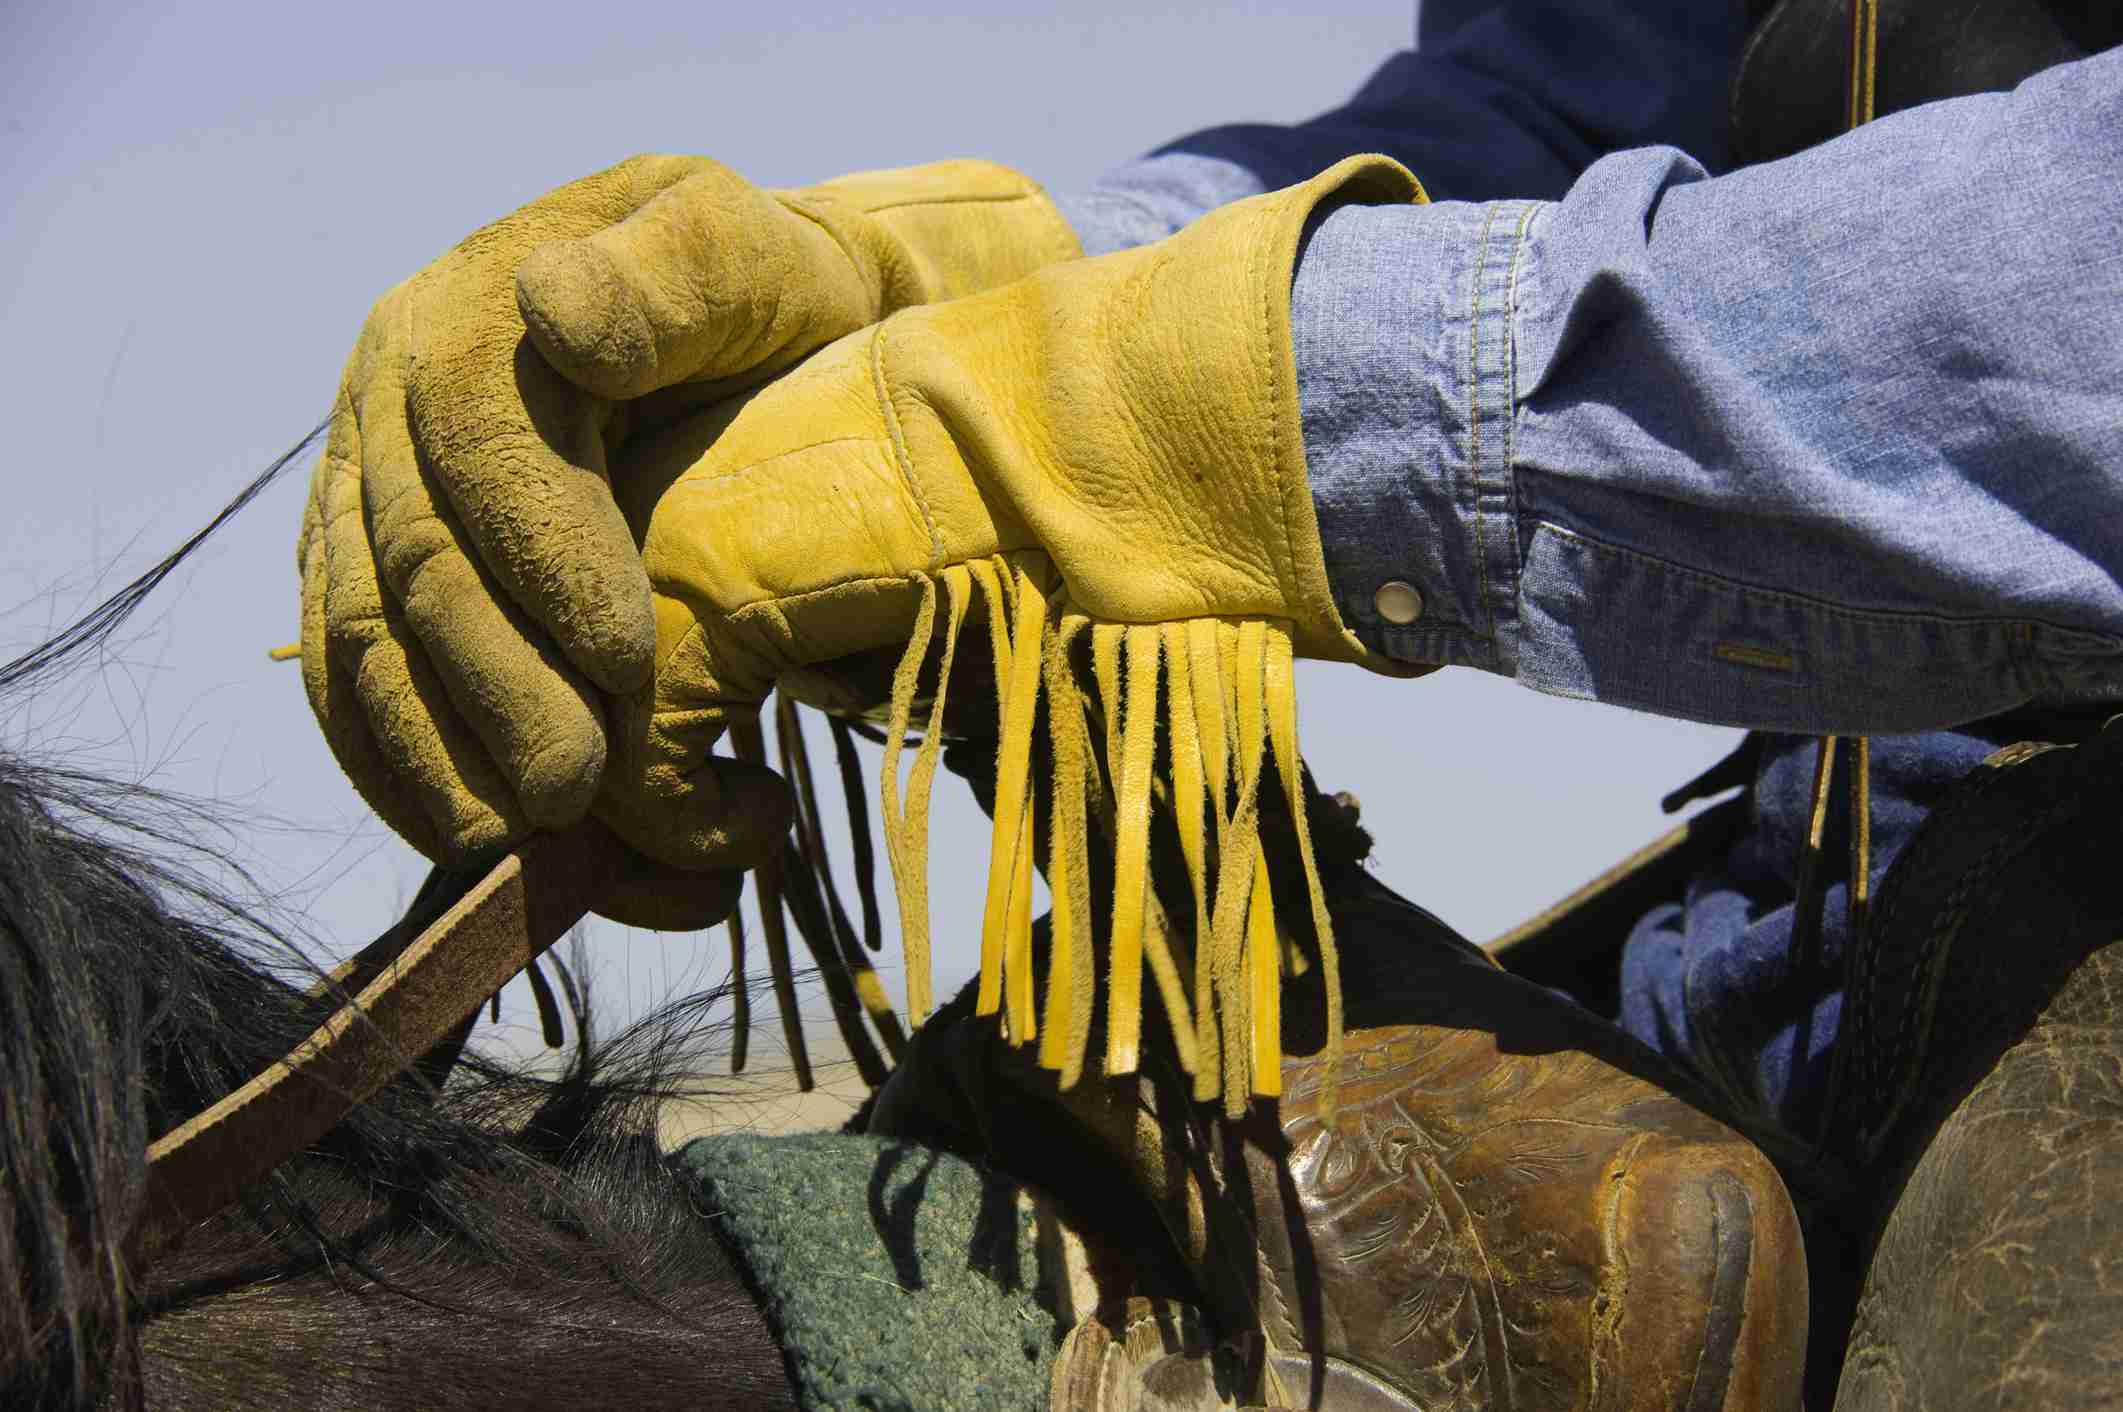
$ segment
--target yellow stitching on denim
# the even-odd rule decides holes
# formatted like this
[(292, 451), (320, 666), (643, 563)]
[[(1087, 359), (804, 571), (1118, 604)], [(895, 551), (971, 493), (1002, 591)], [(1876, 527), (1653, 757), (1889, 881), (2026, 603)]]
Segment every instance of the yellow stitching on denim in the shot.
[(1507, 282), (1505, 320), (1507, 395), (1508, 408), (1505, 423), (1505, 484), (1507, 503), (1506, 526), (1512, 537), (1511, 553), (1515, 563), (1523, 560), (1517, 546), (1516, 479), (1516, 458), (1515, 441), (1517, 402), (1516, 346), (1517, 291), (1518, 278), (1529, 229), (1537, 207), (1529, 203), (1524, 209), (1513, 238), (1513, 248)]
[(1496, 208), (1486, 207), (1476, 262), (1470, 280), (1468, 377), (1469, 381), (1469, 412), (1468, 471), (1469, 501), (1474, 537), (1478, 600), (1486, 629), (1485, 638), (1493, 643), (1496, 635), (1492, 609), (1486, 581), (1486, 551), (1483, 532), (1479, 467), (1482, 407), (1479, 357), (1482, 277), (1486, 264), (1488, 239)]

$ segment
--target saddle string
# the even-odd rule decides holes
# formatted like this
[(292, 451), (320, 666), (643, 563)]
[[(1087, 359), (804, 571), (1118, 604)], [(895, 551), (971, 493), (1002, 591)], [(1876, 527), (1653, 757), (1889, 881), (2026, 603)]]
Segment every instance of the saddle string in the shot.
[(1819, 966), (1819, 947), (1826, 891), (1822, 876), (1822, 858), (1839, 737), (1825, 734), (1817, 741), (1814, 776), (1811, 791), (1808, 826), (1797, 869), (1791, 952), (1793, 977), (1801, 984), (1811, 983)]
[(1853, 950), (1863, 937), (1869, 913), (1871, 884), (1870, 740), (1865, 736), (1852, 737), (1850, 890), (1847, 897), (1849, 944)]
[[(1819, 738), (1808, 833), (1798, 871), (1792, 944), (1795, 974), (1805, 986), (1817, 983), (1820, 960), (1818, 952), (1825, 890), (1819, 864), (1839, 737), (1825, 734)], [(1846, 895), (1846, 932), (1842, 967), (1844, 995), (1848, 995), (1869, 915), (1871, 874), (1870, 738), (1860, 735), (1851, 738), (1851, 763), (1848, 888)], [(1847, 130), (1853, 130), (1875, 118), (1878, 56), (1878, 0), (1851, 0)], [(1840, 1059), (1847, 1046), (1838, 1044), (1815, 1135), (1816, 1146), (1830, 1130), (1843, 1077)]]
[(818, 965), (838, 1027), (868, 1085), (874, 1089), (882, 1083), (887, 1069), (864, 1025), (865, 1018), (875, 1026), (894, 1064), (902, 1057), (907, 1043), (892, 1004), (840, 901), (825, 845), (816, 782), (813, 776), (799, 708), (788, 695), (777, 693), (776, 724), (782, 770), (793, 786), (796, 808), (792, 833), (784, 842), (784, 876), (791, 884), (786, 893), (792, 917)]
[(852, 1063), (868, 1089), (880, 1088), (890, 1068), (864, 1025), (865, 1008), (856, 991), (851, 974), (840, 958), (819, 895), (812, 860), (800, 841), (792, 836), (782, 842), (783, 904), (796, 931), (813, 957), (838, 1033)]
[[(909, 1024), (918, 1030), (934, 1007), (928, 940), (926, 832), (930, 790), (941, 747), (943, 712), (960, 630), (971, 595), (971, 571), (964, 565), (951, 565), (934, 577), (923, 576), (916, 621), (892, 681), (880, 779), (880, 809), (888, 862), (893, 878), (900, 917)], [(939, 590), (944, 598), (945, 620), (935, 689), (927, 724), (902, 796), (899, 758), (907, 741), (915, 695), (936, 624)]]
[[(784, 903), (783, 855), (777, 848), (752, 871), (761, 925), (786, 1050), (801, 1092), (809, 1093), (815, 1086), (797, 1000), (793, 968), (790, 957)], [(738, 714), (730, 723), (729, 736), (737, 759), (763, 767), (767, 763), (763, 732), (757, 714)]]
[[(1810, 981), (1821, 964), (1819, 950), (1826, 891), (1822, 861), (1836, 762), (1845, 742), (1840, 736), (1826, 735), (1818, 739), (1815, 772), (1810, 796), (1809, 823), (1797, 870), (1792, 946), (1794, 976)], [(1852, 946), (1860, 937), (1870, 903), (1870, 738), (1857, 736), (1848, 738), (1850, 765), (1846, 923)]]
[[(560, 1012), (553, 992), (543, 973), (539, 959), (535, 958), (525, 966), (523, 973), (532, 992), (541, 1023), (541, 1037), (548, 1048), (558, 1049), (563, 1045), (565, 1038)], [(499, 998), (501, 993), (498, 989), (494, 994), (492, 1005), (493, 1019), (499, 1020)]]
[(1851, 0), (1850, 72), (1846, 130), (1852, 130), (1874, 119), (1876, 94), (1878, 5), (1877, 0)]
[(732, 1075), (744, 1073), (749, 1057), (749, 1038), (752, 1021), (749, 983), (747, 975), (747, 944), (740, 897), (732, 906), (725, 924), (730, 943), (731, 964), (728, 986), (732, 1007), (732, 1031), (730, 1068)]
[[(1870, 738), (1859, 734), (1852, 740), (1852, 779), (1850, 789), (1850, 876), (1847, 897), (1847, 934), (1844, 953), (1845, 994), (1862, 945), (1869, 907), (1871, 862)], [(1850, 130), (1874, 120), (1878, 61), (1878, 0), (1852, 0), (1850, 99), (1848, 119)], [(1832, 1105), (1823, 1104), (1824, 1117)]]
[(844, 793), (845, 810), (850, 826), (854, 873), (863, 917), (863, 946), (873, 955), (882, 949), (881, 911), (877, 897), (875, 857), (870, 830), (867, 793), (850, 723), (839, 716), (826, 716), (834, 746)]

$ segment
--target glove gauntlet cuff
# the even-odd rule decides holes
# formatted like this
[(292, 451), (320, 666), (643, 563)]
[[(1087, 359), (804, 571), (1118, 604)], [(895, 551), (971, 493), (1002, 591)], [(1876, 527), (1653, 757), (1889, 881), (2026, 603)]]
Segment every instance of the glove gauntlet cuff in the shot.
[[(884, 789), (916, 1020), (928, 1009), (922, 811), (898, 809), (896, 753), (939, 619), (947, 646), (976, 605), (988, 624), (1002, 709), (977, 1013), (1003, 1013), (1008, 1034), (1070, 1085), (1083, 1070), (1096, 1006), (1095, 947), (1105, 955), (1104, 1071), (1130, 1073), (1138, 1067), (1146, 965), (1198, 1097), (1222, 1096), (1229, 1111), (1280, 1088), (1280, 980), (1309, 964), (1276, 923), (1257, 817), (1271, 754), (1292, 817), (1304, 817), (1292, 658), (1306, 654), (1391, 670), (1343, 626), (1329, 587), (1303, 454), (1288, 296), (1305, 220), (1324, 200), (1420, 201), (1421, 185), (1388, 158), (1354, 158), (1301, 185), (1224, 208), (1164, 243), (1070, 268), (1050, 268), (988, 299), (963, 301), (874, 334), (871, 359), (903, 473), (935, 545), (923, 606), (893, 688)], [(1052, 746), (1045, 867), (1054, 902), (1044, 1001), (1035, 1002), (1030, 917), (1036, 785), (1030, 776), (1035, 722), (1043, 716)], [(1170, 790), (1195, 897), (1194, 927), (1166, 917), (1147, 886), (1147, 844), (1152, 794)], [(1341, 996), (1332, 934), (1306, 832), (1297, 830), (1325, 999), (1329, 1057), (1339, 1050)], [(1097, 948), (1087, 850), (1094, 830), (1113, 847), (1111, 922)], [(913, 781), (923, 793), (944, 709), (939, 690)], [(968, 506), (966, 464), (993, 521)], [(960, 547), (986, 537), (1002, 553), (970, 558)], [(1077, 656), (1088, 655), (1095, 691), (1079, 686)], [(944, 427), (964, 463), (931, 438)], [(1033, 411), (1022, 410), (1028, 380), (1039, 385)]]

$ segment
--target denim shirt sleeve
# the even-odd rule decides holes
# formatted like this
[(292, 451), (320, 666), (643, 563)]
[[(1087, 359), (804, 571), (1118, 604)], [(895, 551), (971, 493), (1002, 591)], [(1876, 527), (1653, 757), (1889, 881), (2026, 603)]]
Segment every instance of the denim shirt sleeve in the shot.
[(1056, 197), (1090, 255), (1163, 239), (1216, 205), (1300, 182), (1349, 154), (1383, 151), (1411, 167), (1434, 198), (1559, 197), (1582, 170), (1604, 153), (1654, 143), (1682, 147), (1715, 166), (1723, 150), (1724, 97), (1738, 34), (1727, 5), (1716, 0), (1577, 0), (1569, 5), (1512, 0), (1426, 0), (1419, 8), (1418, 47), (1392, 56), (1345, 105), (1300, 124), (1230, 124), (1191, 134), (1109, 174), (1088, 191)]
[[(1306, 444), (1332, 581), (1349, 625), (1375, 647), (1402, 660), (1474, 664), (1547, 692), (1724, 724), (1790, 731), (1897, 732), (1932, 728), (2028, 703), (2123, 699), (2123, 50), (2039, 74), (2015, 91), (1938, 103), (1892, 116), (1798, 157), (1717, 177), (1671, 147), (1622, 152), (1595, 163), (1559, 200), (1337, 209), (1318, 224), (1303, 255), (1292, 301)], [(1419, 590), (1421, 615), (1397, 626), (1374, 610), (1377, 588), (1396, 579)]]

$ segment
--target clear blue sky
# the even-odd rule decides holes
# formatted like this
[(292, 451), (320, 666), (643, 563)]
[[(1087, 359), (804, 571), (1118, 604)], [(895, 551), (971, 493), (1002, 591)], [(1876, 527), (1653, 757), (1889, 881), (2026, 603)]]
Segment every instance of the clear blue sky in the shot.
[[(704, 152), (771, 186), (950, 156), (992, 157), (1066, 190), (1161, 140), (1223, 120), (1294, 120), (1339, 101), (1412, 32), (1411, 6), (1390, 0), (1371, 5), (905, 5), (458, 5), (380, 0), (352, 10), (217, 0), (171, 7), (20, 0), (0, 10), (0, 385), (6, 451), (0, 489), (0, 660), (153, 562), (322, 414), (369, 303), (476, 226), (563, 182), (641, 150)], [(269, 890), (306, 912), (321, 936), (351, 947), (386, 923), (422, 875), (421, 862), (364, 815), (311, 724), (295, 667), (267, 665), (265, 650), (297, 633), (293, 541), (307, 469), (252, 508), (148, 612), (145, 628), (107, 672), (0, 722), (0, 741), (78, 748), (84, 759), (228, 802), (235, 848)], [(1306, 751), (1323, 786), (1361, 795), (1384, 879), (1479, 939), (1545, 904), (1661, 829), (1654, 798), (1723, 751), (1731, 734), (1546, 697), (1467, 671), (1397, 684), (1342, 667), (1307, 666), (1300, 679)], [(940, 783), (934, 854), (940, 984), (973, 971), (981, 870), (952, 865), (985, 849), (986, 823), (951, 779)], [(721, 974), (722, 943), (602, 929), (592, 938), (600, 991), (612, 1011)]]

